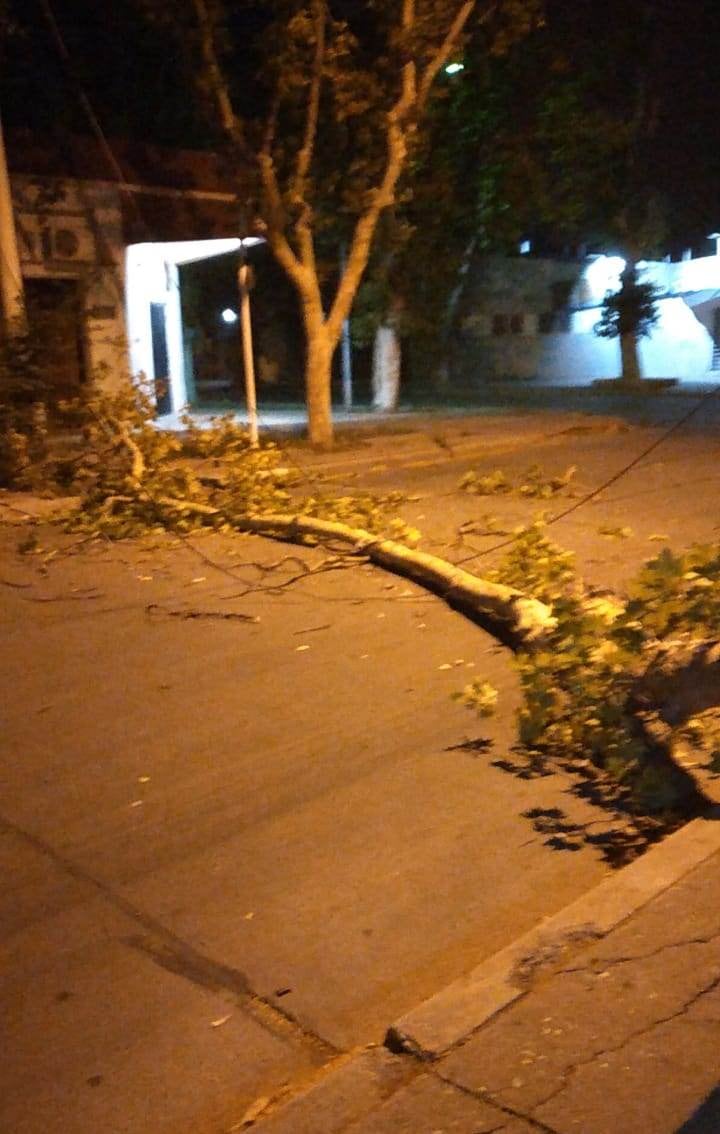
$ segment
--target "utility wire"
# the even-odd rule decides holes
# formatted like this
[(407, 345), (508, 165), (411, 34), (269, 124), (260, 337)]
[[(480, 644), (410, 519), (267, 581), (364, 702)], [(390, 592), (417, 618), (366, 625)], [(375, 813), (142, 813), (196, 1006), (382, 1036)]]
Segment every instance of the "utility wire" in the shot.
[(123, 183), (126, 179), (122, 169), (109, 143), (98, 118), (75, 70), (72, 59), (50, 5), (49, 0), (39, 0), (41, 9), (49, 29), (56, 48), (66, 70), (76, 89), (76, 93), (99, 145), (117, 181)]
[[(73, 66), (71, 57), (51, 7), (49, 0), (40, 0), (40, 6), (59, 54), (76, 88), (76, 93), (91, 126), (100, 147), (122, 190), (127, 180), (89, 99)], [(567, 508), (546, 521), (547, 526), (557, 523), (582, 507), (623, 477), (690, 420), (704, 405), (720, 391), (719, 385), (703, 396), (695, 406), (634, 459), (595, 489)], [(456, 561), (457, 566), (468, 563), (514, 544), (514, 536), (498, 544)], [(311, 473), (308, 467), (302, 468), (295, 454), (283, 453), (311, 483), (323, 480), (317, 473)], [(129, 194), (138, 218), (146, 228), (145, 221), (133, 194)]]
[[(626, 475), (673, 434), (685, 425), (706, 403), (720, 392), (720, 384), (704, 394), (696, 405), (678, 420), (650, 445), (618, 471), (594, 489), (565, 509), (545, 521), (546, 526), (553, 525), (581, 508)], [(483, 557), (512, 545), (516, 541), (514, 536), (474, 554), (457, 560), (455, 564), (459, 566)]]

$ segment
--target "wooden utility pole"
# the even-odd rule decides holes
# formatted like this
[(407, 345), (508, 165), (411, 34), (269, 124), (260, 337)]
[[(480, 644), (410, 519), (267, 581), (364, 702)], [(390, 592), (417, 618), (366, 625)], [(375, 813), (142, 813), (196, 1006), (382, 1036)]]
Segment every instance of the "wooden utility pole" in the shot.
[(255, 377), (249, 292), (252, 286), (252, 270), (244, 258), (244, 249), (241, 248), (241, 260), (238, 272), (238, 284), (240, 300), (240, 320), (246, 400), (250, 441), (253, 448), (258, 447), (258, 422)]
[(1, 121), (0, 122), (0, 317), (3, 333), (10, 335), (24, 333), (26, 326), (23, 282), (20, 265), (9, 179)]

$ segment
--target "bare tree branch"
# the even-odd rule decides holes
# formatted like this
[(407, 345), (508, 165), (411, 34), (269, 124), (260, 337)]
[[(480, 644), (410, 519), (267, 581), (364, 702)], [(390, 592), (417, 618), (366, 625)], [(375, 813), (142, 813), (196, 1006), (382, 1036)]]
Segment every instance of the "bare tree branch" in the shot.
[(228, 86), (219, 63), (215, 43), (215, 27), (205, 0), (192, 0), (200, 36), (200, 48), (203, 62), (211, 91), (216, 103), (222, 127), (237, 148), (246, 156), (251, 156), (251, 151), (247, 145), (242, 124), (233, 108)]
[[(348, 317), (356, 291), (368, 261), (373, 237), (381, 211), (394, 203), (396, 187), (403, 170), (408, 149), (407, 122), (417, 97), (416, 78), (416, 66), (413, 60), (407, 60), (403, 67), (400, 96), (387, 114), (387, 155), (382, 180), (372, 196), (371, 203), (357, 220), (349, 249), (346, 267), (336, 292), (327, 320), (328, 333), (334, 343), (339, 339), (344, 320)], [(414, 0), (403, 0), (402, 29), (406, 36), (413, 28), (416, 14)]]
[(292, 187), (292, 194), (305, 206), (305, 190), (307, 178), (313, 156), (315, 141), (317, 134), (326, 38), (326, 12), (323, 0), (313, 0), (313, 20), (315, 31), (315, 48), (302, 144), (298, 152), (295, 176)]
[[(427, 65), (421, 77), (416, 100), (417, 109), (422, 110), (427, 100), (430, 89), (438, 73), (447, 62), (455, 46), (476, 6), (476, 0), (466, 0), (459, 9), (441, 44)], [(482, 22), (487, 22), (497, 9), (497, 4), (492, 4), (485, 10), (480, 18)]]

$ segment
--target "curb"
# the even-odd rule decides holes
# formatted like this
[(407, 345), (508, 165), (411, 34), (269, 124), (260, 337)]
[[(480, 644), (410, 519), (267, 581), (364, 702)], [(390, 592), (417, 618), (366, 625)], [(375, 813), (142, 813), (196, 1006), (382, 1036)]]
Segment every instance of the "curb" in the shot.
[(527, 988), (523, 975), (529, 963), (555, 958), (570, 944), (604, 936), (715, 853), (720, 851), (720, 807), (713, 807), (702, 817), (692, 821), (636, 860), (472, 970), (397, 1020), (388, 1030), (385, 1043), (392, 1052), (411, 1054), (424, 1061), (435, 1060), (459, 1044), (505, 1007), (526, 994)]
[[(419, 1067), (414, 1062), (399, 1058), (382, 1047), (372, 1047), (353, 1053), (327, 1066), (324, 1077), (301, 1090), (286, 1101), (281, 1098), (274, 1100), (258, 1100), (262, 1109), (258, 1111), (257, 1104), (249, 1109), (244, 1118), (230, 1129), (231, 1134), (253, 1127), (262, 1130), (262, 1134), (339, 1134), (380, 1105), (399, 1090), (418, 1073)], [(268, 1102), (267, 1114), (262, 1105)]]
[(269, 1104), (231, 1128), (237, 1132), (252, 1127), (269, 1134), (340, 1134), (375, 1110), (421, 1072), (423, 1062), (433, 1062), (464, 1041), (504, 1008), (527, 994), (529, 986), (525, 975), (534, 962), (555, 961), (569, 945), (586, 943), (607, 934), (716, 853), (720, 853), (720, 807), (713, 807), (702, 817), (694, 820), (636, 860), (472, 970), (400, 1018), (388, 1029), (384, 1047), (369, 1047), (330, 1062), (314, 1081), (291, 1096), (259, 1101)]
[[(595, 417), (572, 411), (556, 416), (563, 419), (542, 423), (542, 418), (537, 415), (510, 415), (502, 421), (502, 429), (453, 436), (452, 424), (445, 431), (449, 436), (447, 447), (428, 441), (432, 426), (397, 435), (378, 433), (367, 437), (371, 447), (368, 451), (339, 451), (330, 457), (325, 455), (312, 462), (313, 471), (339, 476), (349, 471), (373, 471), (374, 467), (404, 468), (425, 467), (443, 460), (447, 462), (471, 460), (478, 457), (513, 452), (520, 448), (530, 448), (537, 443), (558, 443), (567, 431), (580, 428), (593, 432), (605, 432), (622, 428), (623, 423), (612, 416)], [(448, 423), (439, 420), (435, 425), (436, 431)], [(525, 424), (525, 432), (518, 432), (518, 422)], [(309, 464), (307, 451), (302, 451), (302, 459)], [(292, 451), (292, 443), (286, 447)]]

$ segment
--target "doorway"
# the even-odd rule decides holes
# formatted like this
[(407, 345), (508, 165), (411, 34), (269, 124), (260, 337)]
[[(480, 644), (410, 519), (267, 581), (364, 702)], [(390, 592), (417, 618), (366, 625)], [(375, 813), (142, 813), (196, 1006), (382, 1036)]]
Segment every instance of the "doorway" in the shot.
[(150, 307), (152, 349), (154, 384), (154, 389), (157, 413), (161, 415), (171, 413), (173, 409), (170, 380), (165, 303), (151, 302)]
[(25, 299), (29, 331), (41, 345), (44, 371), (51, 399), (76, 398), (87, 379), (83, 325), (83, 299), (81, 281), (76, 278), (25, 278)]

